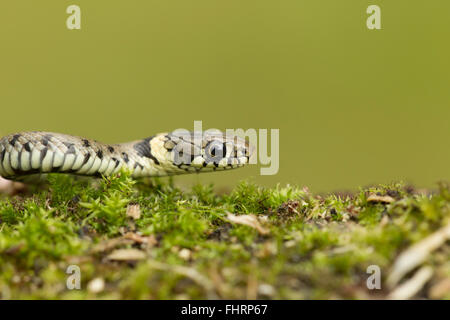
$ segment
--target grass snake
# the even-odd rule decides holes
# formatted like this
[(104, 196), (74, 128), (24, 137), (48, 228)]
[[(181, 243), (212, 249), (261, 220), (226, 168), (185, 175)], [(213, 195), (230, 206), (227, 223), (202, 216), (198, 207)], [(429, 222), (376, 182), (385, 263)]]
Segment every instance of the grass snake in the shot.
[(253, 149), (246, 140), (232, 135), (228, 135), (219, 131), (189, 132), (184, 131), (158, 134), (149, 138), (121, 144), (106, 144), (93, 140), (65, 134), (47, 132), (33, 131), (13, 134), (0, 138), (0, 176), (14, 181), (21, 177), (35, 174), (56, 173), (64, 173), (87, 176), (109, 176), (118, 172), (123, 168), (130, 169), (133, 178), (173, 175), (206, 172), (231, 169), (241, 167), (248, 164), (253, 153)]

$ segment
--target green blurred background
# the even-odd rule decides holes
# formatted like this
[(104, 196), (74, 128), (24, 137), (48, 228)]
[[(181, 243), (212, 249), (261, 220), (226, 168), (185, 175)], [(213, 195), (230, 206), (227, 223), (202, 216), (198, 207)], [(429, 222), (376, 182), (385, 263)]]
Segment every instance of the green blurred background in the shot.
[[(260, 176), (257, 165), (236, 171), (177, 178), (180, 183), (215, 182), (218, 187), (231, 186), (244, 177), (265, 185), (289, 183), (308, 187), (317, 192), (350, 189), (363, 185), (401, 180), (428, 188), (439, 180), (449, 179), (450, 90), (450, 0), (415, 1), (309, 0), (251, 0), (93, 1), (83, 0), (61, 1), (2, 1), (0, 8), (0, 81), (1, 135), (21, 130), (46, 130), (80, 135), (111, 143), (127, 141), (178, 128), (193, 129), (193, 120), (203, 120), (203, 128), (280, 128), (280, 170), (276, 176)], [(378, 4), (382, 11), (382, 30), (367, 30), (366, 25), (366, 9), (369, 4)], [(66, 8), (71, 4), (80, 5), (82, 13), (82, 30), (66, 29)]]

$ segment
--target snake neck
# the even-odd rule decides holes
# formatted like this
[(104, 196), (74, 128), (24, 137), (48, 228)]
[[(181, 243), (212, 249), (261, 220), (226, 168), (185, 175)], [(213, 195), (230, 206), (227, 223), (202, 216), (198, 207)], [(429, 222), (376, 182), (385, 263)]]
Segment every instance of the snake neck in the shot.
[(169, 170), (164, 170), (152, 151), (152, 143), (156, 148), (160, 145), (158, 137), (153, 137), (128, 143), (111, 145), (101, 143), (97, 141), (63, 134), (44, 132), (24, 132), (0, 138), (0, 175), (5, 178), (14, 179), (25, 175), (49, 173), (67, 173), (88, 176), (108, 176), (116, 173), (125, 168), (131, 171), (133, 177), (156, 176), (167, 175)]

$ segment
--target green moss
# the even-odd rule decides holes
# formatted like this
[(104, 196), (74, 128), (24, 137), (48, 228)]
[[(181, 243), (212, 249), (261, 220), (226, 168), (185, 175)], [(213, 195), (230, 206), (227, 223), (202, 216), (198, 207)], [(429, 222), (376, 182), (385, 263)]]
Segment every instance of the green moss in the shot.
[[(217, 195), (211, 185), (196, 185), (186, 192), (159, 179), (135, 183), (126, 171), (108, 179), (78, 179), (62, 175), (50, 175), (46, 184), (27, 194), (10, 198), (0, 198), (0, 298), (88, 299), (95, 298), (124, 299), (142, 299), (221, 298), (228, 299), (263, 298), (277, 299), (324, 298), (357, 298), (373, 294), (365, 286), (367, 266), (375, 264), (388, 271), (401, 251), (450, 222), (450, 193), (448, 184), (440, 184), (438, 191), (424, 195), (399, 184), (371, 187), (349, 195), (313, 195), (307, 190), (290, 186), (266, 188), (244, 181), (228, 194)], [(107, 257), (114, 249), (134, 249), (142, 252), (146, 258), (136, 261), (112, 261)], [(257, 216), (260, 224), (268, 233), (262, 233), (253, 227), (228, 221), (228, 213), (238, 215), (249, 214)], [(66, 269), (71, 265), (79, 266), (81, 273), (81, 290), (68, 290)], [(450, 274), (450, 268), (443, 252), (428, 261), (439, 270), (434, 281)], [(88, 290), (90, 281), (97, 278), (103, 279), (107, 285), (99, 293)], [(140, 217), (136, 220), (126, 214), (129, 205), (139, 205)], [(368, 201), (369, 194), (392, 197), (392, 201), (385, 203)], [(428, 297), (425, 290), (421, 297)]]

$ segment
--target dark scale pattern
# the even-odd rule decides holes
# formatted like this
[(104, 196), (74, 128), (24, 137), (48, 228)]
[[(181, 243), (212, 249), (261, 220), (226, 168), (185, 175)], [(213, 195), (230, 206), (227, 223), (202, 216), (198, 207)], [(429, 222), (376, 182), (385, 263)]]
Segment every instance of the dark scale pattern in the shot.
[(86, 139), (81, 140), (83, 141), (83, 146), (87, 148), (91, 146), (90, 142)]
[(49, 143), (52, 138), (52, 136), (50, 135), (45, 135), (42, 139), (42, 144), (47, 147), (49, 144)]
[(47, 147), (41, 150), (40, 158), (41, 163), (42, 162), (46, 155), (48, 151), (48, 148)]
[(144, 169), (143, 165), (139, 164), (141, 163), (136, 162), (134, 165), (134, 169), (137, 169), (135, 168), (140, 167), (142, 169)]
[(11, 146), (12, 146), (14, 147), (16, 143), (21, 136), (22, 135), (18, 134), (16, 136), (15, 134), (10, 142)]
[(89, 153), (85, 154), (83, 162), (82, 167), (88, 162), (91, 156), (91, 155), (92, 154)]
[(112, 160), (115, 161), (115, 168), (117, 168), (120, 164), (120, 160), (116, 159), (118, 158), (113, 157)]
[(76, 150), (74, 144), (72, 143), (65, 143), (66, 147), (67, 145), (67, 150), (65, 154), (67, 155), (70, 154), (76, 154)]
[(24, 149), (28, 152), (31, 152), (30, 143), (28, 142), (23, 145)]
[(134, 145), (134, 148), (139, 156), (148, 158), (154, 161), (154, 163), (158, 165), (160, 164), (158, 160), (152, 155), (151, 151), (150, 140), (154, 138), (152, 137), (148, 137), (150, 138), (145, 139), (141, 142), (138, 143)]

